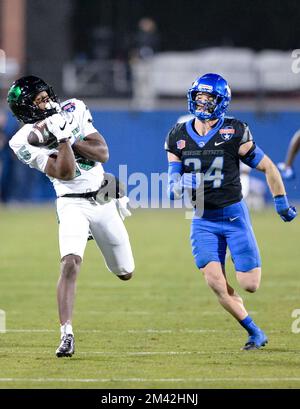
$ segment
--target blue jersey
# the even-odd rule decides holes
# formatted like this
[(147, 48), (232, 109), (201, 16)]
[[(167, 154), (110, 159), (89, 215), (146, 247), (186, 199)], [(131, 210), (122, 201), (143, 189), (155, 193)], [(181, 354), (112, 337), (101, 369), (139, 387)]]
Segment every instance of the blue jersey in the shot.
[(200, 136), (194, 129), (194, 119), (185, 123), (177, 124), (169, 133), (166, 140), (165, 149), (174, 154), (182, 161), (183, 169), (183, 173), (196, 172), (200, 172), (204, 174), (204, 209), (222, 208), (231, 204), (239, 202), (242, 198), (239, 165), (240, 158), (238, 152), (241, 145), (245, 143), (254, 140), (247, 124), (234, 118), (226, 118), (218, 121), (212, 130), (206, 136)]

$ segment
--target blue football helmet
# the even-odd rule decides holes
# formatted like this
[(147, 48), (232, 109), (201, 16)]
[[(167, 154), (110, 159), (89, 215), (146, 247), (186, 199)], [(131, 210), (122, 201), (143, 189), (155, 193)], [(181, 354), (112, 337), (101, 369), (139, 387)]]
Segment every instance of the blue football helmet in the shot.
[[(189, 112), (200, 120), (203, 121), (223, 118), (229, 105), (231, 98), (231, 90), (226, 80), (220, 75), (213, 73), (207, 73), (196, 80), (192, 85), (187, 94), (188, 102), (188, 108)], [(209, 100), (201, 101), (201, 93), (208, 94), (213, 97)]]

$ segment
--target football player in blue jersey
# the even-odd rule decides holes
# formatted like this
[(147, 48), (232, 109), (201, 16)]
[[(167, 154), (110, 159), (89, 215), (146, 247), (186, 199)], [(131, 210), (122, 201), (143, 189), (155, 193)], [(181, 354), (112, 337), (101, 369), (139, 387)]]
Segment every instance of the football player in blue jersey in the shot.
[(190, 121), (175, 125), (168, 134), (165, 148), (167, 152), (169, 165), (168, 172), (168, 195), (171, 200), (181, 197), (185, 188), (192, 193), (193, 203), (197, 203), (196, 197), (199, 178), (197, 174), (202, 173), (204, 181), (204, 208), (202, 212), (196, 207), (191, 225), (191, 237), (192, 251), (197, 267), (202, 270), (207, 283), (215, 293), (221, 305), (245, 328), (249, 336), (243, 350), (259, 349), (268, 342), (267, 336), (254, 322), (247, 312), (242, 299), (229, 284), (226, 278), (225, 267), (226, 248), (229, 247), (236, 272), (237, 281), (244, 290), (253, 293), (259, 288), (261, 277), (261, 263), (259, 251), (251, 224), (248, 210), (242, 198), (239, 165), (240, 160), (249, 166), (265, 173), (266, 179), (273, 197), (276, 211), (285, 222), (293, 220), (297, 214), (296, 209), (289, 204), (282, 179), (276, 166), (255, 142), (247, 124), (232, 117), (225, 117), (231, 98), (231, 92), (227, 81), (218, 74), (209, 73), (196, 80), (188, 91), (188, 108), (193, 117)]

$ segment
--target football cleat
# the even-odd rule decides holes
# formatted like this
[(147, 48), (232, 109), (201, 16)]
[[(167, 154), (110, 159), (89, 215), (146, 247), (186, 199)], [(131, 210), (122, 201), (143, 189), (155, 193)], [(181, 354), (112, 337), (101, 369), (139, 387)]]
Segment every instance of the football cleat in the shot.
[(268, 343), (268, 339), (264, 332), (261, 330), (260, 329), (257, 333), (249, 336), (248, 340), (242, 349), (243, 350), (253, 350), (258, 349), (264, 346)]
[(59, 346), (56, 351), (56, 356), (59, 357), (71, 357), (75, 352), (75, 345), (74, 336), (71, 334), (66, 334), (68, 335), (64, 335), (61, 339), (61, 342)]

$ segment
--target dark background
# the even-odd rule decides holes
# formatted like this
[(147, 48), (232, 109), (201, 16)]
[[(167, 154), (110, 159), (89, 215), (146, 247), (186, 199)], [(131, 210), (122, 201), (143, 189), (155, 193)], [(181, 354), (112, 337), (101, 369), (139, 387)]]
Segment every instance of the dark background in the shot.
[(289, 49), (298, 47), (300, 35), (300, 2), (296, 0), (264, 0), (260, 1), (254, 0), (207, 1), (191, 0), (97, 0), (75, 0), (71, 2), (73, 7), (72, 20), (72, 26), (75, 30), (73, 52), (79, 49), (85, 49), (89, 36), (89, 29), (98, 25), (107, 25), (113, 29), (115, 37), (115, 47), (117, 48), (123, 37), (135, 30), (138, 19), (146, 15), (154, 18), (158, 25), (162, 38), (162, 50), (190, 50), (208, 46), (218, 46), (222, 44), (249, 47), (256, 50), (268, 48), (275, 49)]
[(160, 51), (175, 50), (191, 50), (214, 46), (229, 46), (248, 47), (254, 50), (271, 49), (289, 50), (299, 48), (300, 34), (300, 0), (294, 0), (233, 0), (229, 1), (169, 0), (62, 0), (27, 0), (27, 24), (26, 43), (27, 63), (25, 70), (31, 73), (35, 71), (37, 75), (44, 76), (54, 84), (59, 84), (63, 62), (81, 59), (92, 59), (96, 56), (102, 58), (126, 60), (131, 37), (137, 28), (137, 23), (140, 18), (146, 16), (152, 17), (156, 21), (161, 39)]

